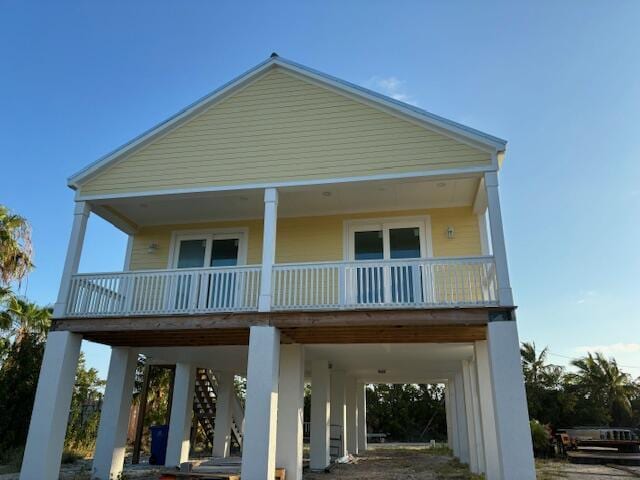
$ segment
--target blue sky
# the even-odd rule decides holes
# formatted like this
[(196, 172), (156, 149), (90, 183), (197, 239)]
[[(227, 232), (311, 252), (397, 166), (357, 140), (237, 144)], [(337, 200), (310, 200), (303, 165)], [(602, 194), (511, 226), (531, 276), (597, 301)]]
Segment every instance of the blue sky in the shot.
[[(412, 103), (433, 112), (509, 140), (507, 159), (501, 174), (502, 208), (521, 338), (549, 346), (558, 364), (595, 346), (613, 356), (635, 376), (640, 375), (640, 317), (637, 306), (640, 295), (640, 55), (640, 3), (633, 1), (540, 0), (529, 2), (331, 0), (298, 2), (167, 1), (105, 2), (35, 2), (4, 0), (0, 1), (0, 171), (12, 180), (2, 182), (0, 201), (29, 219), (33, 227), (37, 268), (21, 291), (42, 304), (55, 301), (71, 222), (73, 194), (66, 186), (66, 177), (277, 51), (284, 57)], [(90, 222), (81, 268), (84, 272), (121, 269), (126, 239), (113, 227), (94, 217)], [(87, 360), (106, 374), (108, 349), (86, 344)]]

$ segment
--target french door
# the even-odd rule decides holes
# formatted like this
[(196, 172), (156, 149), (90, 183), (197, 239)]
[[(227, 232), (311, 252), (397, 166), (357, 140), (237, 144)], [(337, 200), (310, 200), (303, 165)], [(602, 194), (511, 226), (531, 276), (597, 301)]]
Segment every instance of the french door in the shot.
[(362, 266), (356, 265), (354, 274), (351, 275), (351, 300), (358, 304), (403, 303), (413, 303), (422, 301), (422, 283), (419, 266), (411, 263), (386, 265), (388, 260), (418, 259), (426, 256), (426, 230), (423, 222), (396, 222), (364, 224), (351, 226), (350, 234), (350, 257), (357, 263), (362, 262)]
[(241, 296), (237, 273), (223, 267), (231, 267), (245, 263), (245, 239), (243, 233), (215, 233), (211, 234), (198, 234), (180, 235), (176, 236), (174, 259), (174, 269), (195, 269), (207, 267), (215, 267), (196, 274), (178, 275), (174, 290), (175, 302), (174, 308), (179, 309), (187, 305), (201, 309), (227, 309), (234, 306), (237, 298)]

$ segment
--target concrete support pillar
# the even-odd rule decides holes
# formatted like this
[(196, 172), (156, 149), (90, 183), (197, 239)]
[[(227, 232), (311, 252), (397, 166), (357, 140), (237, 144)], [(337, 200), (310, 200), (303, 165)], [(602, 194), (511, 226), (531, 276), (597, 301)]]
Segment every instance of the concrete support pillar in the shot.
[(364, 453), (367, 449), (367, 434), (366, 411), (366, 384), (362, 383), (358, 383), (357, 390), (357, 414), (358, 418), (357, 422), (358, 434), (358, 453)]
[(486, 480), (501, 480), (498, 444), (497, 438), (495, 416), (495, 410), (493, 398), (492, 383), (489, 364), (487, 341), (477, 341), (475, 344), (475, 350), (476, 364), (483, 431), (485, 457), (486, 475)]
[(488, 323), (487, 334), (487, 341), (489, 362), (493, 392), (494, 410), (499, 451), (499, 455), (502, 479), (534, 480), (536, 478), (526, 398), (522, 373), (517, 327), (515, 321), (497, 321)]
[(478, 458), (478, 452), (476, 428), (473, 407), (473, 392), (469, 372), (469, 361), (466, 360), (462, 362), (462, 376), (465, 402), (464, 403), (467, 425), (469, 448), (469, 467), (472, 473), (480, 473)]
[(76, 202), (74, 212), (74, 217), (62, 275), (57, 300), (54, 306), (53, 317), (58, 318), (63, 317), (66, 312), (66, 304), (73, 275), (77, 273), (81, 257), (88, 218), (90, 214), (90, 208), (88, 203), (84, 202)]
[(513, 306), (513, 299), (508, 270), (506, 251), (502, 221), (499, 194), (497, 172), (485, 172), (484, 180), (486, 191), (492, 249), (496, 268), (496, 272), (499, 290), (498, 298), (501, 305), (509, 306)]
[(137, 352), (131, 348), (123, 347), (112, 347), (107, 380), (96, 443), (93, 465), (92, 478), (98, 480), (110, 480), (118, 477), (123, 469), (125, 455), (128, 425), (133, 393), (137, 360)]
[(475, 458), (476, 466), (476, 470), (471, 470), (477, 473), (485, 473), (485, 456), (484, 452), (482, 428), (477, 382), (475, 371), (475, 362), (471, 360), (465, 360), (463, 363), (463, 378), (465, 382), (465, 391), (468, 391), (467, 400), (468, 423), (473, 427), (469, 429), (473, 437), (473, 442), (475, 449), (471, 456)]
[(232, 416), (232, 411), (235, 392), (234, 381), (234, 374), (230, 372), (215, 373), (217, 383), (216, 406), (214, 430), (213, 449), (213, 457), (225, 458), (229, 456), (231, 440)]
[(303, 426), (304, 404), (304, 346), (297, 344), (281, 345), (279, 382), (276, 462), (277, 468), (285, 468), (287, 478), (293, 480), (302, 480), (303, 458)]
[(331, 388), (329, 362), (325, 360), (317, 360), (312, 362), (311, 397), (310, 469), (316, 471), (323, 470), (329, 465), (330, 459), (329, 441), (330, 437), (329, 427), (330, 423), (330, 396)]
[(469, 433), (467, 423), (467, 415), (465, 403), (465, 392), (463, 379), (461, 371), (454, 376), (455, 396), (456, 403), (455, 406), (455, 413), (457, 420), (459, 447), (459, 460), (463, 463), (470, 464), (470, 456)]
[(188, 363), (177, 363), (176, 365), (168, 437), (165, 464), (168, 468), (178, 466), (182, 463), (188, 461), (190, 448), (190, 434), (192, 422), (196, 366)]
[(345, 455), (347, 450), (346, 411), (346, 372), (333, 370), (331, 372), (330, 414), (330, 426), (331, 436), (335, 438), (340, 438), (340, 442), (334, 440), (334, 445), (339, 445), (339, 450), (338, 454), (340, 458)]
[(358, 383), (356, 379), (348, 376), (346, 379), (346, 389), (345, 393), (346, 397), (346, 421), (347, 443), (347, 452), (353, 454), (358, 454), (358, 414), (357, 397)]
[(451, 396), (449, 386), (447, 385), (444, 390), (445, 404), (445, 418), (447, 433), (447, 446), (454, 452), (454, 443), (452, 425), (452, 421), (451, 406), (450, 404), (451, 400)]
[(247, 377), (247, 390), (245, 408), (245, 426), (243, 438), (242, 473), (243, 478), (254, 480), (273, 480), (275, 472), (276, 448), (276, 435), (278, 400), (279, 363), (280, 357), (280, 334), (278, 328), (267, 326), (251, 326), (250, 331)]
[(449, 379), (447, 383), (445, 393), (449, 393), (445, 400), (448, 405), (447, 414), (450, 422), (447, 425), (448, 431), (450, 424), (452, 442), (450, 447), (452, 450), (455, 457), (460, 458), (460, 445), (458, 421), (457, 413), (456, 398), (455, 383), (453, 379)]
[(20, 477), (20, 480), (58, 480), (71, 399), (82, 337), (67, 331), (51, 331), (48, 335), (35, 398)]
[(259, 311), (271, 311), (272, 289), (272, 272), (275, 261), (276, 245), (277, 217), (278, 193), (275, 188), (266, 188), (264, 196), (264, 217), (263, 240), (260, 293), (258, 307)]

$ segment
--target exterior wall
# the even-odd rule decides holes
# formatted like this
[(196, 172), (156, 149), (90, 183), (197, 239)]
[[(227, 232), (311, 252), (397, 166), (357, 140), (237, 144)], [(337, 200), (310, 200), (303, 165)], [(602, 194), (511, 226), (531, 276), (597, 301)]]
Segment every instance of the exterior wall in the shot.
[[(433, 252), (435, 257), (481, 255), (480, 236), (477, 218), (470, 207), (429, 209), (389, 212), (372, 212), (368, 213), (279, 219), (276, 240), (276, 263), (287, 263), (343, 260), (344, 222), (348, 220), (426, 215), (430, 215), (431, 221)], [(247, 264), (257, 264), (261, 263), (262, 247), (262, 219), (254, 220), (161, 226), (144, 228), (134, 236), (131, 263), (131, 270), (150, 269), (167, 269), (171, 236), (173, 231), (219, 228), (244, 227), (248, 229), (247, 248)], [(449, 225), (455, 229), (455, 238), (448, 240), (446, 232)], [(158, 250), (152, 254), (146, 252), (150, 243), (158, 243)]]
[(95, 195), (160, 190), (277, 182), (411, 172), (472, 166), (491, 165), (490, 155), (447, 137), (276, 68), (242, 90), (214, 105), (200, 115), (110, 167), (81, 186), (80, 194)]

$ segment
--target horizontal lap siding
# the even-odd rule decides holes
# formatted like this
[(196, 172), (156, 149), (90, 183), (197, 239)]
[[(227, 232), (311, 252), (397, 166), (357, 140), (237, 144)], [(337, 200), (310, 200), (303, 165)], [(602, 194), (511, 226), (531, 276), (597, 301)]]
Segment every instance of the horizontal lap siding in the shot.
[[(480, 255), (481, 251), (477, 217), (473, 213), (470, 207), (385, 212), (293, 218), (282, 218), (278, 220), (276, 259), (277, 263), (315, 262), (324, 261), (343, 261), (343, 224), (347, 220), (425, 215), (430, 215), (434, 257)], [(167, 269), (172, 231), (238, 227), (248, 227), (248, 241), (247, 264), (260, 264), (262, 252), (262, 220), (245, 220), (247, 221), (218, 222), (184, 225), (172, 225), (144, 228), (134, 236), (131, 263), (131, 270), (148, 269)], [(449, 225), (454, 228), (456, 238), (450, 239), (446, 238)], [(155, 242), (159, 247), (154, 253), (148, 253), (148, 247)]]
[(81, 194), (108, 194), (168, 189), (261, 183), (407, 172), (490, 164), (489, 155), (446, 137), (276, 69), (243, 90), (214, 106), (197, 117), (109, 168), (81, 187)]

